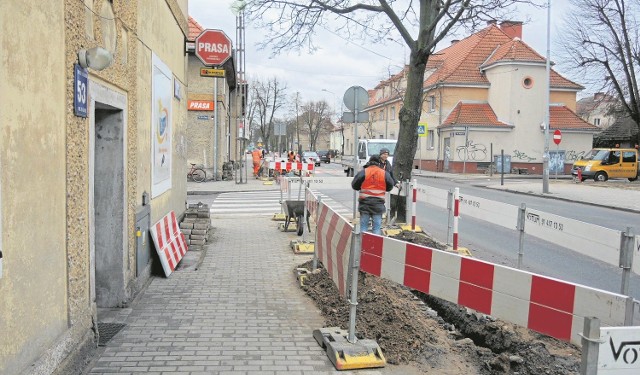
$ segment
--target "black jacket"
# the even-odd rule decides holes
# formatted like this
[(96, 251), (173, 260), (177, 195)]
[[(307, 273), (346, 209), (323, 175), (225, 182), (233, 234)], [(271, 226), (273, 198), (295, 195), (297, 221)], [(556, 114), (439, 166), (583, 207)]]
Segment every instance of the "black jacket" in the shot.
[(393, 181), (394, 185), (398, 182), (395, 178), (393, 172), (392, 164), (388, 161), (384, 162), (382, 162), (382, 166), (381, 167), (387, 171), (390, 175)]
[[(385, 200), (377, 197), (367, 197), (363, 199), (359, 199), (359, 203), (358, 212), (366, 212), (372, 214), (381, 214), (385, 212)], [(369, 167), (372, 168), (381, 168), (375, 165), (369, 166), (365, 165), (363, 169), (356, 174), (353, 179), (351, 184), (353, 189), (359, 191), (365, 179), (365, 168)], [(392, 190), (394, 183), (393, 179), (388, 171), (385, 174), (385, 190), (388, 191)]]

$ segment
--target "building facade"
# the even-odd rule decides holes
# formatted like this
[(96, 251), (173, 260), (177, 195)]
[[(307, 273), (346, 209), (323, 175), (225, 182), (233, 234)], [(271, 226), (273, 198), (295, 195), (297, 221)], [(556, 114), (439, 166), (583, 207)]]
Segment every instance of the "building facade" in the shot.
[(151, 274), (152, 247), (147, 228), (172, 210), (179, 216), (184, 212), (186, 195), (186, 109), (187, 61), (184, 50), (187, 31), (187, 0), (115, 2), (108, 0), (54, 0), (43, 2), (9, 0), (0, 2), (0, 131), (0, 249), (3, 255), (0, 286), (0, 373), (49, 373), (69, 365), (95, 347), (97, 326), (102, 308), (126, 307)]
[[(492, 23), (482, 30), (443, 49), (432, 54), (427, 65), (423, 87), (424, 99), (419, 128), (425, 135), (420, 137), (414, 166), (420, 169), (451, 172), (480, 172), (488, 170), (502, 151), (505, 155), (505, 172), (519, 171), (541, 175), (545, 142), (544, 127), (546, 122), (545, 95), (549, 91), (550, 139), (556, 129), (562, 132), (562, 141), (559, 148), (550, 140), (550, 169), (555, 168), (561, 173), (568, 171), (572, 162), (591, 149), (593, 135), (599, 129), (576, 115), (576, 95), (583, 87), (563, 77), (552, 69), (549, 86), (546, 77), (546, 59), (522, 41), (522, 23), (507, 21), (500, 24)], [(406, 84), (405, 69), (369, 91), (369, 105), (367, 109), (374, 133), (393, 139), (397, 138), (399, 123), (398, 117)], [(353, 139), (345, 139), (345, 153), (352, 153)], [(354, 138), (351, 130), (344, 135)], [(365, 134), (360, 124), (359, 134)]]

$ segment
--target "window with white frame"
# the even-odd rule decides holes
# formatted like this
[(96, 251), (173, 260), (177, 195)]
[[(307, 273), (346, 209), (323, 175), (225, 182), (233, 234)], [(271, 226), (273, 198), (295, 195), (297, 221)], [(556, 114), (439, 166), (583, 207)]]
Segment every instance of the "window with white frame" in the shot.
[(390, 118), (391, 120), (395, 120), (396, 111), (396, 107), (394, 106), (392, 107), (391, 108), (391, 113)]
[(596, 126), (600, 126), (600, 118), (595, 118), (594, 121), (594, 125)]
[(434, 131), (432, 130), (428, 130), (427, 135), (427, 148), (430, 149), (434, 149)]
[(436, 99), (434, 95), (430, 95), (428, 98), (428, 111), (431, 112), (435, 111), (436, 107)]

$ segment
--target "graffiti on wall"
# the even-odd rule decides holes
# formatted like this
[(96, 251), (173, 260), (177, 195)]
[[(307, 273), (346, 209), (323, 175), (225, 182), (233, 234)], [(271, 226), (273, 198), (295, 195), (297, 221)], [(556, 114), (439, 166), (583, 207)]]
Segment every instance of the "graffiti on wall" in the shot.
[(515, 159), (523, 160), (529, 162), (537, 159), (528, 155), (524, 152), (522, 152), (518, 150), (513, 150), (514, 155), (513, 156), (514, 160)]
[(486, 159), (486, 145), (476, 143), (472, 140), (468, 140), (466, 145), (457, 147), (456, 149), (459, 160), (476, 160), (478, 161)]
[(565, 155), (565, 160), (570, 161), (575, 161), (580, 159), (585, 156), (588, 152), (589, 151), (580, 151), (580, 152), (573, 150), (568, 150)]

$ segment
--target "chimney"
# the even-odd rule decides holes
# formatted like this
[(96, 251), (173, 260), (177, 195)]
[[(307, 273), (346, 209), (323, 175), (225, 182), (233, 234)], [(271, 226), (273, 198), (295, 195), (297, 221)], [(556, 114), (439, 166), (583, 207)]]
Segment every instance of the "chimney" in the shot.
[(454, 39), (452, 40), (451, 41), (451, 45), (455, 44), (460, 41), (458, 39)]
[(497, 23), (497, 20), (488, 20), (487, 22), (487, 26), (494, 25), (498, 24)]
[(518, 21), (504, 21), (500, 23), (500, 27), (502, 31), (506, 33), (511, 39), (517, 38), (522, 39), (522, 22)]

